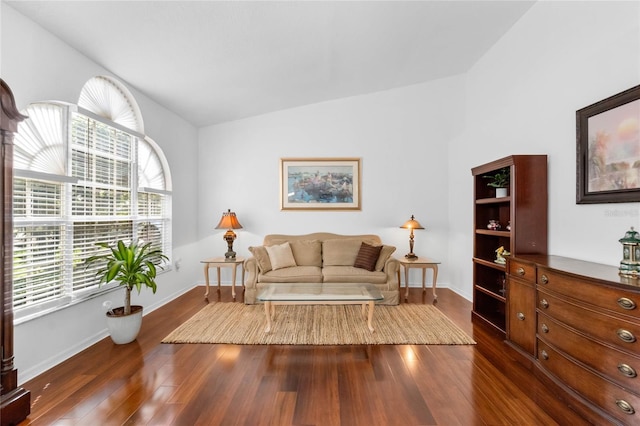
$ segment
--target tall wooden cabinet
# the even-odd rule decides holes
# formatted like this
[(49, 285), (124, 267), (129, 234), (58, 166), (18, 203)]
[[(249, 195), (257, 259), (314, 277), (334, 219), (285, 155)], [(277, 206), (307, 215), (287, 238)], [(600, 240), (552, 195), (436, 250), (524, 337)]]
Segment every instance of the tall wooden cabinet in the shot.
[[(496, 249), (503, 247), (512, 254), (521, 254), (528, 253), (547, 254), (547, 155), (513, 155), (476, 167), (471, 170), (474, 179), (473, 258), (473, 303), (472, 320), (489, 326), (497, 331), (506, 335), (507, 331), (507, 303), (506, 268), (505, 264), (496, 263)], [(491, 181), (485, 177), (493, 175), (507, 167), (510, 173), (510, 181), (507, 197), (496, 197), (496, 189), (487, 185)], [(513, 292), (511, 302), (527, 304), (533, 293), (533, 288), (520, 288)], [(500, 229), (489, 229), (490, 220), (500, 224)], [(527, 301), (519, 300), (526, 297)]]
[(28, 416), (30, 412), (30, 393), (24, 389), (18, 386), (18, 373), (15, 367), (13, 339), (13, 287), (12, 283), (13, 247), (12, 197), (13, 175), (13, 137), (19, 122), (26, 118), (17, 111), (14, 97), (8, 85), (0, 78), (0, 148), (2, 171), (0, 175), (0, 189), (2, 193), (0, 200), (0, 261), (2, 265), (0, 276), (0, 420), (0, 426), (17, 424)]

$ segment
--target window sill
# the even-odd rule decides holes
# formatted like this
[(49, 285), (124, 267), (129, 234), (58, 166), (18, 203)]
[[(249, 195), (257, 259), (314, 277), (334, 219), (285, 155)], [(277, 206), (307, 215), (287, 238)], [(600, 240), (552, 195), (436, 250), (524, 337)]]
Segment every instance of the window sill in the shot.
[[(60, 304), (48, 307), (44, 307), (39, 310), (30, 311), (26, 309), (27, 312), (14, 311), (14, 325), (19, 325), (65, 309), (118, 290), (122, 290), (120, 286), (112, 284), (108, 288), (104, 288), (97, 292), (91, 293), (73, 298), (67, 302), (63, 302)], [(168, 263), (163, 270), (158, 270), (157, 275), (159, 276), (173, 270), (171, 263)]]

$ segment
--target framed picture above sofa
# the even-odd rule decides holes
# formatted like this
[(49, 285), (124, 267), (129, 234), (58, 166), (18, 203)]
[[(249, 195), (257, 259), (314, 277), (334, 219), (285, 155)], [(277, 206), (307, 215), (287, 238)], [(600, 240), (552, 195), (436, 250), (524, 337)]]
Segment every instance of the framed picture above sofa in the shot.
[(281, 158), (280, 163), (280, 204), (281, 210), (361, 210), (361, 160), (357, 158)]
[(576, 111), (577, 143), (577, 191), (576, 200), (577, 204), (596, 203), (635, 202), (640, 201), (640, 86), (636, 86), (625, 91)]

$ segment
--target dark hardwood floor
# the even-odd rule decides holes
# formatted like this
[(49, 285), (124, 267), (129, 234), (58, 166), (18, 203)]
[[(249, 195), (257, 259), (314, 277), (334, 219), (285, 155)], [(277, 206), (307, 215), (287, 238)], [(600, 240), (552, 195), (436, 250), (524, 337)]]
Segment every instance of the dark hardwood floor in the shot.
[[(141, 332), (136, 342), (120, 347), (107, 338), (25, 384), (32, 395), (31, 416), (20, 425), (267, 425), (525, 425), (584, 424), (582, 420), (551, 395), (530, 371), (506, 355), (502, 340), (470, 321), (471, 304), (450, 290), (438, 289), (438, 307), (479, 343), (475, 346), (430, 346), (408, 345), (354, 346), (259, 346), (188, 344), (160, 344), (162, 338), (205, 306), (204, 287), (198, 287), (167, 305), (145, 316)], [(432, 303), (431, 293), (411, 288), (408, 303)], [(214, 300), (232, 301), (230, 287), (223, 287), (221, 293), (212, 290)], [(545, 411), (554, 412), (554, 419)]]

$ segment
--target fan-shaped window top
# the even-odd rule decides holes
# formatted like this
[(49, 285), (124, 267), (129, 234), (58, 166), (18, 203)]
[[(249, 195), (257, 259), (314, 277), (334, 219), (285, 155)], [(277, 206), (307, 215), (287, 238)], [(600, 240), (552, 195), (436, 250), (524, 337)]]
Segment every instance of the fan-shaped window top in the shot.
[(163, 159), (158, 154), (155, 148), (152, 146), (153, 142), (148, 138), (144, 140), (140, 140), (138, 146), (138, 183), (140, 188), (149, 188), (159, 190), (170, 190), (171, 186), (170, 177), (168, 173), (169, 168), (163, 164)]
[(33, 103), (23, 112), (29, 118), (21, 123), (14, 147), (14, 168), (62, 176), (66, 175), (66, 132), (65, 127), (67, 110), (66, 106), (50, 103)]
[(110, 289), (114, 285), (100, 286), (94, 271), (83, 266), (84, 259), (101, 252), (96, 243), (138, 239), (151, 242), (155, 248), (171, 254), (171, 177), (168, 163), (160, 147), (144, 133), (140, 111), (129, 91), (120, 83), (106, 77), (96, 77), (85, 83), (78, 106), (58, 101), (32, 103), (23, 113), (29, 117), (18, 125), (14, 147), (14, 250), (13, 269), (20, 272), (14, 275), (14, 311), (19, 319), (30, 318), (92, 297)]
[(141, 113), (136, 101), (132, 95), (126, 87), (117, 81), (105, 76), (96, 76), (85, 83), (78, 101), (78, 105), (98, 115), (144, 135), (144, 126)]

